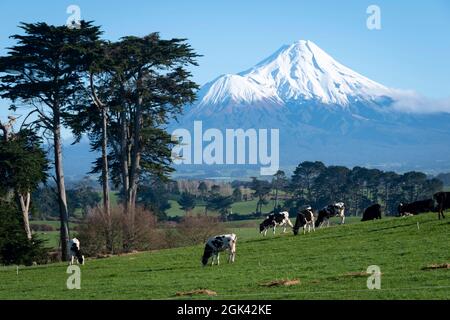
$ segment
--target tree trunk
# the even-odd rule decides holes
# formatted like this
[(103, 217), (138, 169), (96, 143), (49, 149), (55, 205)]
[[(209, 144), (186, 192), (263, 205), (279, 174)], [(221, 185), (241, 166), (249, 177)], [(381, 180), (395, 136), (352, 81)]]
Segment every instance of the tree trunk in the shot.
[(28, 239), (31, 240), (32, 236), (31, 229), (30, 230), (29, 215), (28, 215), (30, 204), (30, 194), (28, 191), (25, 196), (22, 194), (18, 195), (21, 208), (23, 217), (24, 227)]
[(124, 203), (125, 211), (128, 212), (128, 206), (129, 200), (128, 202), (129, 179), (128, 160), (127, 129), (127, 122), (126, 115), (125, 111), (121, 111), (120, 117), (121, 121), (121, 141), (120, 145), (121, 151), (121, 164), (122, 186), (122, 192), (125, 199)]
[[(142, 102), (142, 97), (139, 96), (137, 100), (133, 122), (133, 126), (134, 130), (133, 135), (133, 145), (131, 157), (130, 172), (130, 177), (128, 199), (130, 208), (134, 208), (136, 203), (139, 175), (140, 166), (141, 150), (141, 145), (140, 140), (141, 136), (142, 116), (142, 112), (141, 108)], [(138, 92), (139, 90), (139, 84), (138, 86)]]
[(112, 254), (113, 252), (112, 226), (110, 210), (109, 183), (109, 175), (108, 158), (107, 147), (108, 143), (107, 126), (107, 109), (104, 105), (101, 110), (102, 112), (102, 176), (103, 198), (103, 208), (105, 217), (107, 220), (108, 229), (107, 244), (107, 248)]
[(67, 261), (69, 256), (68, 247), (69, 237), (68, 212), (65, 186), (63, 169), (62, 156), (62, 144), (61, 140), (60, 117), (58, 112), (54, 112), (54, 153), (55, 167), (56, 181), (58, 190), (60, 218), (60, 230), (61, 252), (62, 260)]

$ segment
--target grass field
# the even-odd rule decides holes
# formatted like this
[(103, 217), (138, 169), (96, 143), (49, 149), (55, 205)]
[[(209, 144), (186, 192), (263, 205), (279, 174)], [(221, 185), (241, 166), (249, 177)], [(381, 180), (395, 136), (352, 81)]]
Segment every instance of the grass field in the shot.
[[(56, 248), (59, 246), (59, 242), (60, 232), (59, 234), (60, 223), (59, 221), (39, 220), (32, 220), (34, 221), (30, 221), (31, 226), (35, 225), (46, 224), (44, 225), (49, 225), (55, 228), (55, 231), (38, 231), (34, 233), (37, 234), (40, 239), (46, 240), (45, 246), (49, 248)], [(72, 229), (77, 225), (74, 223), (70, 222), (68, 226)], [(73, 232), (74, 236), (77, 232)]]
[[(243, 214), (249, 214), (255, 211), (256, 207), (257, 200), (255, 198), (254, 200), (244, 201), (233, 203), (232, 208), (232, 213)], [(184, 211), (180, 209), (180, 208), (177, 202), (173, 200), (169, 200), (170, 205), (171, 203), (171, 208), (167, 210), (167, 214), (169, 217), (180, 216), (184, 216)], [(262, 212), (270, 212), (273, 208), (273, 203), (271, 200), (267, 205), (263, 205)], [(204, 206), (200, 205), (195, 207), (192, 212), (195, 214), (199, 213), (203, 214), (205, 210)], [(217, 215), (217, 213), (209, 212), (209, 215)]]
[[(226, 256), (222, 255), (222, 265), (202, 268), (200, 264), (203, 246), (197, 246), (119, 256), (103, 259), (88, 259), (86, 265), (82, 266), (81, 290), (67, 290), (66, 285), (66, 265), (62, 263), (49, 265), (19, 268), (18, 275), (15, 267), (0, 267), (0, 299), (178, 299), (177, 292), (199, 289), (208, 289), (217, 292), (216, 297), (193, 296), (198, 299), (440, 299), (450, 299), (450, 269), (421, 270), (431, 264), (450, 263), (450, 244), (448, 236), (450, 229), (450, 219), (438, 221), (436, 214), (424, 214), (415, 217), (386, 219), (340, 226), (336, 225), (305, 235), (294, 236), (290, 233), (263, 238), (246, 223), (230, 225), (238, 235), (237, 258), (234, 264), (225, 264)], [(368, 290), (366, 286), (368, 275), (364, 273), (369, 265), (378, 265), (381, 269), (381, 290)], [(288, 287), (263, 287), (261, 283), (279, 279), (300, 279), (300, 284)]]

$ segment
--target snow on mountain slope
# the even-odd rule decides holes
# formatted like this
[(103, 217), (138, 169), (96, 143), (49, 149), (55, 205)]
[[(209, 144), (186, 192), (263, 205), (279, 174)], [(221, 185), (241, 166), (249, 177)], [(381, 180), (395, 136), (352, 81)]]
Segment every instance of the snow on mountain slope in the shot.
[(282, 100), (277, 96), (276, 87), (262, 85), (251, 78), (238, 75), (232, 75), (228, 74), (220, 77), (215, 81), (207, 85), (207, 89), (205, 94), (199, 105), (220, 104), (234, 103), (251, 104), (256, 102), (265, 101), (275, 103), (282, 103)]
[(200, 95), (199, 107), (209, 105), (220, 105), (232, 103), (245, 104), (250, 104), (260, 101), (272, 102), (278, 104), (296, 100), (312, 100), (326, 104), (334, 104), (345, 106), (357, 100), (374, 100), (381, 96), (391, 96), (394, 91), (351, 70), (335, 60), (311, 41), (300, 40), (289, 46), (284, 46), (272, 55), (252, 68), (237, 75), (223, 75), (204, 87)]

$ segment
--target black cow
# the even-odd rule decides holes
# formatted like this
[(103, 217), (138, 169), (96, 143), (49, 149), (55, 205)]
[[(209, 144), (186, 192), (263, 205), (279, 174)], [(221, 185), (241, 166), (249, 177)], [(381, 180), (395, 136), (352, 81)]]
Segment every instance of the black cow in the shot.
[(439, 192), (433, 195), (433, 199), (435, 200), (436, 205), (436, 209), (438, 213), (438, 218), (440, 219), (442, 214), (442, 218), (445, 218), (444, 214), (444, 210), (449, 209), (450, 207), (450, 192)]
[(362, 221), (367, 221), (377, 219), (381, 219), (381, 206), (378, 204), (373, 204), (375, 205), (370, 206), (364, 210), (363, 216), (361, 220)]
[(314, 232), (315, 230), (315, 226), (314, 222), (315, 222), (314, 214), (311, 207), (307, 206), (302, 210), (298, 213), (297, 217), (293, 230), (294, 235), (297, 235), (300, 228), (303, 228), (303, 232), (305, 235), (306, 231), (307, 226), (308, 228), (308, 232), (311, 232), (311, 228), (312, 226)]
[(435, 207), (434, 200), (432, 199), (427, 199), (425, 200), (417, 201), (407, 204), (400, 203), (398, 207), (398, 212), (399, 216), (415, 215), (426, 212), (435, 211)]

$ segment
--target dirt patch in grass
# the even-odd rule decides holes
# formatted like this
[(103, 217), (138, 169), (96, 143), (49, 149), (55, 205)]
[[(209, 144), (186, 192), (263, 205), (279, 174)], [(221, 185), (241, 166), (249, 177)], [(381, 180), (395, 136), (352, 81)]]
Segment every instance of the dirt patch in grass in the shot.
[[(360, 272), (349, 272), (335, 276), (330, 276), (325, 279), (335, 281), (343, 280), (349, 278), (366, 278), (370, 276), (371, 274), (364, 271)], [(382, 275), (382, 273), (379, 274)]]
[(291, 279), (293, 280), (287, 279), (282, 279), (280, 280), (274, 280), (259, 284), (262, 286), (268, 287), (281, 286), (291, 286), (300, 284), (300, 280), (298, 279)]
[(214, 291), (207, 289), (196, 289), (198, 290), (194, 290), (183, 292), (178, 292), (174, 295), (179, 296), (188, 296), (199, 295), (203, 295), (214, 296), (218, 294)]
[(344, 274), (340, 275), (343, 277), (368, 277), (368, 275), (371, 275), (366, 272), (349, 272)]
[(422, 268), (421, 270), (427, 270), (444, 269), (450, 269), (450, 263), (444, 263), (440, 264), (432, 264)]

